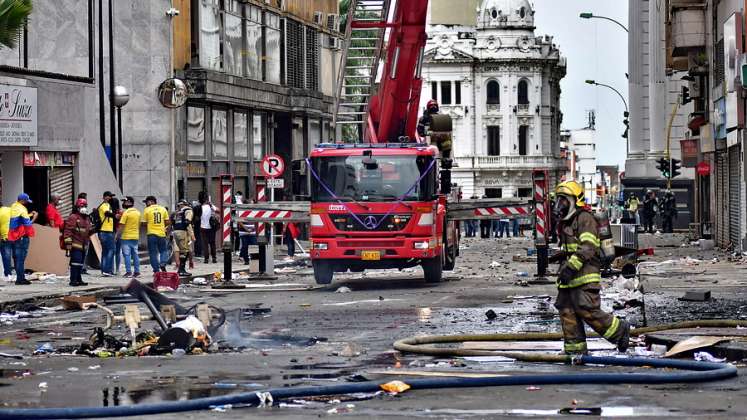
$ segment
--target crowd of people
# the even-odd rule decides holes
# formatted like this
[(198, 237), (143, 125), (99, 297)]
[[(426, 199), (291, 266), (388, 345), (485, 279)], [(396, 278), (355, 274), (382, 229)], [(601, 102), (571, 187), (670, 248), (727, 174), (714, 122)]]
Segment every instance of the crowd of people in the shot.
[[(159, 204), (156, 197), (150, 196), (143, 200), (144, 208), (142, 212), (136, 208), (134, 197), (127, 196), (120, 200), (110, 191), (105, 191), (98, 206), (91, 207), (86, 193), (80, 193), (73, 205), (71, 214), (64, 220), (59, 210), (61, 202), (60, 195), (52, 194), (44, 214), (47, 226), (60, 230), (60, 246), (69, 257), (70, 271), (70, 286), (86, 286), (81, 276), (87, 272), (88, 256), (93, 253), (91, 241), (96, 233), (101, 246), (99, 262), (102, 276), (108, 277), (120, 275), (120, 267), (124, 264), (123, 278), (137, 278), (142, 274), (138, 251), (141, 241), (146, 244), (151, 268), (154, 273), (166, 271), (172, 259), (180, 276), (185, 277), (192, 275), (186, 269), (194, 267), (194, 258), (203, 257), (205, 263), (217, 263), (216, 234), (220, 227), (218, 209), (211, 203), (207, 192), (200, 192), (197, 201), (191, 203), (183, 199), (179, 200), (174, 212)], [(28, 212), (28, 206), (33, 202), (27, 193), (21, 193), (10, 207), (0, 205), (0, 249), (5, 279), (19, 285), (31, 284), (25, 277), (25, 263), (31, 239), (35, 234), (34, 224), (39, 216), (35, 211)], [(240, 257), (246, 265), (250, 263), (249, 245), (256, 242), (256, 224), (240, 222), (234, 225)], [(236, 196), (237, 202), (242, 203), (242, 195), (239, 191)], [(145, 236), (141, 239), (141, 226)]]
[(636, 194), (631, 192), (628, 198), (625, 202), (625, 217), (640, 226), (643, 232), (654, 233), (655, 229), (657, 215), (660, 219), (660, 225), (662, 233), (673, 233), (673, 222), (677, 219), (678, 213), (675, 196), (672, 191), (666, 190), (662, 198), (657, 198), (656, 193), (649, 188), (641, 201)]

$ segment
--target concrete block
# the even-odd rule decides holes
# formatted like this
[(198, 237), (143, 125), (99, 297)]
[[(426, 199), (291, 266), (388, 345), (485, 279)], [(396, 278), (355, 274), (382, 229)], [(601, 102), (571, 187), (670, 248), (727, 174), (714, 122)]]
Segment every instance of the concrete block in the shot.
[(715, 243), (713, 240), (701, 239), (698, 242), (698, 246), (699, 246), (701, 250), (710, 250), (714, 249), (715, 245)]

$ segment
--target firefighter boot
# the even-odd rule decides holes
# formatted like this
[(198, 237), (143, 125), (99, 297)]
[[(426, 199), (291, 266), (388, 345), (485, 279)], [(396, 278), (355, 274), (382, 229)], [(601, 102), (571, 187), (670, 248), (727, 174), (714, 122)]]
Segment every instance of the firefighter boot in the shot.
[(180, 260), (179, 269), (178, 275), (181, 277), (187, 277), (191, 276), (191, 273), (187, 272), (186, 269), (187, 258), (185, 257)]
[(619, 352), (624, 353), (626, 352), (629, 346), (630, 336), (630, 326), (628, 322), (624, 320), (620, 320), (620, 324), (619, 328), (622, 329), (620, 338), (617, 343), (617, 348)]

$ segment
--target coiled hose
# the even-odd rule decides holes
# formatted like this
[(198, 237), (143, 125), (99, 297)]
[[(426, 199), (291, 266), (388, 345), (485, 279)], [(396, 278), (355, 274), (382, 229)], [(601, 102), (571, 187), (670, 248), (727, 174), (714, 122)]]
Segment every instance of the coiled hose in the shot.
[[(422, 344), (451, 343), (465, 341), (497, 341), (554, 340), (562, 337), (557, 333), (525, 333), (521, 334), (498, 334), (416, 337), (398, 341), (394, 347), (401, 351), (441, 356), (486, 355), (503, 355), (525, 361), (540, 362), (558, 362), (631, 367), (647, 367), (677, 369), (682, 371), (662, 373), (600, 373), (550, 374), (472, 378), (444, 378), (408, 379), (407, 382), (413, 390), (425, 389), (529, 385), (586, 384), (653, 384), (702, 382), (726, 379), (737, 375), (736, 367), (726, 364), (664, 359), (581, 356), (572, 359), (568, 356), (526, 353), (427, 347)], [(275, 400), (309, 397), (314, 396), (377, 392), (385, 381), (370, 381), (336, 385), (270, 389), (264, 391), (159, 403), (127, 406), (17, 409), (0, 409), (0, 419), (66, 419), (135, 416), (203, 410), (218, 406), (243, 404), (260, 405), (269, 394)], [(655, 327), (635, 329), (630, 335), (638, 335), (651, 332), (679, 328), (708, 327), (736, 327), (747, 322), (734, 320), (709, 320), (676, 323)]]

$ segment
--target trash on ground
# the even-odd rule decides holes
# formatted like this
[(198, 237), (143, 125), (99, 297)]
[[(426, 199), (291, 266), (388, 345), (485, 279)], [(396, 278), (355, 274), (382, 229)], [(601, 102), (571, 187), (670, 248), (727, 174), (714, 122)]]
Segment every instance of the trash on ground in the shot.
[(680, 301), (684, 301), (699, 302), (707, 301), (711, 299), (711, 291), (687, 291), (683, 297), (679, 298)]
[(694, 359), (697, 361), (703, 361), (717, 363), (725, 362), (727, 358), (717, 358), (707, 352), (703, 351), (702, 352), (698, 352), (694, 353)]
[(392, 381), (387, 383), (380, 385), (381, 389), (387, 392), (396, 394), (404, 392), (410, 389), (411, 386), (401, 381)]
[(55, 350), (51, 343), (43, 343), (37, 347), (33, 354), (35, 355), (39, 355), (44, 354), (53, 353)]
[(497, 318), (498, 316), (494, 310), (490, 309), (491, 310), (486, 311), (485, 315), (488, 320), (493, 320)]
[(336, 290), (336, 293), (349, 293), (352, 291), (349, 287), (343, 286)]
[(502, 264), (496, 261), (492, 261), (489, 265), (490, 268), (498, 268), (502, 266)]
[(681, 353), (701, 348), (710, 347), (724, 341), (731, 340), (727, 337), (707, 336), (693, 336), (674, 345), (665, 355), (665, 357), (671, 357)]
[(87, 310), (91, 305), (91, 303), (96, 303), (96, 297), (92, 295), (81, 296), (75, 295), (70, 295), (62, 298), (62, 306), (64, 310)]
[(537, 391), (542, 389), (541, 387), (535, 386), (529, 386), (526, 388), (524, 388), (528, 391)]
[(197, 285), (206, 285), (207, 283), (207, 279), (204, 277), (197, 277), (192, 279), (191, 283)]

